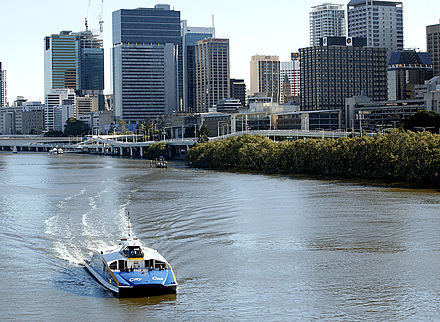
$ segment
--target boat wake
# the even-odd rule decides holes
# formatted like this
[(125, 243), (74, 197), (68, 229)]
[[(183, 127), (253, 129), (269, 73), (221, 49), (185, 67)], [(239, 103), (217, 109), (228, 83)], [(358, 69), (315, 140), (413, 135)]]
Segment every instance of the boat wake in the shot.
[[(111, 205), (108, 204), (108, 191), (104, 189), (98, 192), (94, 191), (89, 195), (88, 191), (82, 190), (78, 193), (67, 197), (57, 203), (57, 215), (48, 218), (45, 222), (45, 235), (51, 242), (51, 254), (58, 258), (75, 265), (83, 265), (85, 258), (89, 257), (93, 249), (106, 247), (115, 245), (116, 236), (125, 236), (127, 228), (126, 208), (130, 205), (130, 194), (125, 198), (119, 206), (115, 204)], [(69, 217), (63, 215), (68, 208)], [(72, 209), (77, 209), (76, 216), (72, 210)]]

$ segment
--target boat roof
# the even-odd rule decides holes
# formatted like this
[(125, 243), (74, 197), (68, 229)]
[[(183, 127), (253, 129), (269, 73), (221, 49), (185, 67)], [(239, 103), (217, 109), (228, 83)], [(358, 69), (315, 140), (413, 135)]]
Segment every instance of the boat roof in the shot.
[(154, 259), (168, 263), (164, 257), (156, 250), (151, 248), (140, 245), (140, 243), (136, 243), (135, 245), (129, 245), (125, 244), (117, 246), (108, 247), (103, 249), (97, 250), (97, 252), (101, 253), (103, 257), (106, 262), (111, 262), (117, 260), (126, 260), (127, 258), (121, 254), (121, 250), (128, 246), (139, 246), (144, 254), (143, 260), (147, 260)]
[[(128, 234), (127, 238), (121, 239), (121, 244), (117, 246), (112, 246), (97, 250), (97, 252), (101, 254), (106, 262), (111, 262), (117, 260), (123, 260), (128, 259), (122, 253), (123, 249), (127, 247), (140, 247), (144, 255), (143, 259), (148, 260), (152, 259), (162, 261), (168, 264), (166, 260), (158, 251), (148, 247), (143, 246), (141, 242), (138, 239), (133, 233), (129, 213), (128, 214)], [(138, 260), (143, 260), (140, 258), (135, 258)]]

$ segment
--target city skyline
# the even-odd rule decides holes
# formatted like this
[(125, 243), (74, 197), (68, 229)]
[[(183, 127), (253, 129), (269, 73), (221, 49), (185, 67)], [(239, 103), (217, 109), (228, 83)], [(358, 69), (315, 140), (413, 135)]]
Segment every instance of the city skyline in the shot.
[[(132, 9), (138, 7), (152, 7), (158, 3), (168, 3), (177, 10), (181, 11), (181, 20), (187, 20), (189, 26), (208, 27), (212, 25), (211, 14), (215, 15), (216, 37), (230, 39), (231, 78), (239, 78), (244, 79), (249, 88), (249, 63), (252, 55), (279, 55), (281, 61), (289, 61), (291, 52), (309, 46), (309, 13), (312, 6), (321, 4), (326, 1), (310, 1), (306, 3), (294, 4), (286, 0), (277, 1), (277, 7), (270, 4), (260, 4), (256, 6), (251, 2), (246, 0), (238, 3), (227, 0), (222, 2), (194, 0), (189, 3), (180, 3), (176, 1), (129, 1), (105, 0), (103, 10), (105, 62), (105, 93), (111, 93), (110, 78), (110, 60), (112, 12), (119, 9)], [(43, 41), (45, 36), (65, 30), (80, 31), (85, 30), (84, 19), (87, 15), (88, 0), (73, 2), (64, 2), (49, 0), (38, 3), (26, 0), (3, 4), (0, 16), (0, 27), (2, 31), (2, 45), (0, 49), (0, 60), (8, 74), (7, 89), (9, 104), (19, 95), (24, 96), (30, 100), (44, 100), (44, 60)], [(436, 0), (404, 0), (404, 48), (417, 48), (422, 51), (426, 51), (426, 26), (439, 23), (440, 9)], [(100, 0), (92, 0), (88, 18), (90, 29), (99, 29)], [(347, 5), (348, 1), (331, 2)], [(291, 37), (286, 37), (287, 32)]]

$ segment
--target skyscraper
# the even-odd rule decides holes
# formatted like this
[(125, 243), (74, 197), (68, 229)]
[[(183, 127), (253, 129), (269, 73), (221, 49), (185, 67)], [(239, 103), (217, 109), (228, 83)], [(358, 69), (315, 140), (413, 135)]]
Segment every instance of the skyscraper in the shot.
[(352, 0), (347, 4), (348, 24), (348, 37), (358, 37), (367, 38), (367, 47), (373, 47), (388, 48), (388, 56), (393, 52), (402, 51), (404, 47), (403, 22), (403, 7), (402, 2), (398, 1), (370, 0)]
[(183, 66), (182, 41), (179, 11), (171, 10), (169, 5), (157, 5), (153, 8), (123, 9), (113, 12), (112, 22), (113, 26), (113, 79), (115, 114), (116, 118), (122, 118), (130, 122), (136, 122), (180, 110), (183, 103)]
[(427, 39), (427, 51), (430, 53), (432, 62), (433, 64), (433, 68), (434, 76), (440, 76), (440, 24), (435, 24), (437, 25), (431, 25), (426, 27)]
[(229, 39), (208, 38), (196, 42), (195, 52), (196, 72), (196, 112), (207, 112), (209, 108), (213, 107), (221, 100), (230, 96), (230, 71), (229, 48)]
[(102, 95), (104, 88), (104, 57), (103, 40), (99, 37), (90, 31), (84, 31), (73, 34), (76, 36), (77, 48), (77, 83), (76, 87), (77, 95), (81, 96), (88, 95)]
[(254, 94), (260, 93), (273, 98), (273, 102), (280, 103), (280, 62), (278, 56), (260, 55), (255, 55), (251, 57), (250, 68), (250, 91), (251, 95), (256, 95)]
[(354, 96), (365, 95), (375, 100), (387, 100), (387, 49), (366, 47), (366, 40), (362, 38), (328, 37), (322, 46), (316, 46), (300, 49), (301, 63), (301, 110), (313, 110), (342, 109), (345, 103), (345, 99)]
[(44, 70), (45, 88), (45, 96), (53, 89), (61, 89), (65, 88), (70, 89), (76, 89), (77, 81), (77, 47), (76, 36), (69, 31), (63, 31), (58, 34), (52, 34), (51, 36), (45, 37)]
[(69, 31), (63, 31), (58, 34), (53, 34), (45, 38), (45, 66), (44, 70), (45, 74), (45, 95), (47, 95), (54, 89), (74, 89), (77, 96), (96, 95), (101, 97), (101, 110), (104, 106), (103, 92), (104, 88), (104, 52), (102, 39), (97, 35), (88, 30), (76, 33)]
[(7, 105), (7, 101), (6, 94), (7, 96), (6, 87), (6, 70), (3, 70), (2, 66), (2, 62), (0, 62), (0, 107), (4, 107)]
[(195, 112), (196, 102), (195, 98), (196, 94), (196, 81), (195, 58), (195, 46), (197, 41), (209, 38), (215, 38), (215, 28), (211, 27), (188, 27), (185, 19), (182, 23), (183, 49), (184, 49), (183, 67), (184, 73), (184, 110), (186, 111)]
[(318, 5), (311, 8), (312, 10), (309, 15), (310, 31), (310, 46), (319, 46), (319, 42), (321, 38), (331, 36), (344, 37), (346, 36), (345, 17), (345, 10), (344, 5), (327, 3), (323, 3), (325, 4)]

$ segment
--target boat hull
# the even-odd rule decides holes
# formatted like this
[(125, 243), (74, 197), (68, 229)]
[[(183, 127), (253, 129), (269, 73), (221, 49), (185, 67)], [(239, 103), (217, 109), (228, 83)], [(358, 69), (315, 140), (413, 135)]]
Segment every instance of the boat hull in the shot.
[(125, 287), (119, 287), (119, 291), (117, 295), (120, 297), (137, 297), (152, 296), (170, 294), (177, 294), (177, 286), (152, 285), (141, 285), (143, 286)]
[(150, 284), (140, 284), (132, 286), (116, 286), (110, 283), (106, 280), (87, 262), (85, 262), (85, 267), (90, 274), (103, 286), (110, 291), (115, 295), (119, 297), (138, 297), (159, 295), (170, 294), (176, 294), (177, 290), (177, 285)]

